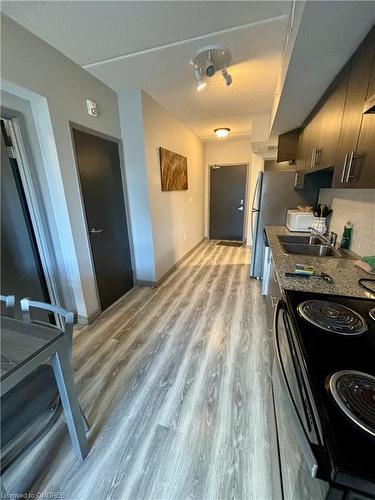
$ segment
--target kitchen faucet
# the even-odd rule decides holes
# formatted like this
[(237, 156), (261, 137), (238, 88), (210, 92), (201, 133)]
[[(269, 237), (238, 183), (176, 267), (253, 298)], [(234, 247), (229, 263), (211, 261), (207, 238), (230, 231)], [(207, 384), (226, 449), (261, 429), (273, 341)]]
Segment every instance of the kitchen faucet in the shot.
[(326, 244), (335, 248), (337, 240), (338, 235), (335, 232), (331, 231), (328, 232), (328, 236), (326, 236), (322, 234), (314, 228), (310, 226), (308, 228), (313, 235), (322, 241)]

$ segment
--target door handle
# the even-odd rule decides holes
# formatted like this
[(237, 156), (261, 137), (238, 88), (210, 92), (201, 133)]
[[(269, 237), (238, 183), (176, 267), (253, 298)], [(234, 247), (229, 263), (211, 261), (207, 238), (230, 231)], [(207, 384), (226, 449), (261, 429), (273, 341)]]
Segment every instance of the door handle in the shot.
[(242, 211), (245, 209), (243, 208), (245, 207), (241, 206), (237, 208), (238, 211)]
[(104, 229), (99, 229), (91, 228), (90, 231), (91, 234), (100, 234), (104, 232)]

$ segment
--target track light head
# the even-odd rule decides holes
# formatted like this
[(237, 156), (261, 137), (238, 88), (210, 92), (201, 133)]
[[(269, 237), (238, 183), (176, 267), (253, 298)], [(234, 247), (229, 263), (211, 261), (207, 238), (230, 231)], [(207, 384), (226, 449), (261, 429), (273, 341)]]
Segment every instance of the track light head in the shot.
[(201, 71), (199, 67), (195, 67), (194, 72), (196, 83), (196, 88), (198, 91), (201, 90), (206, 86), (206, 82), (203, 80)]
[(225, 67), (222, 71), (222, 75), (226, 86), (230, 86), (232, 83), (232, 77), (228, 72), (226, 68)]
[(205, 64), (205, 75), (208, 77), (212, 77), (214, 76), (216, 72), (216, 68), (214, 63), (212, 59), (211, 58), (211, 54), (210, 54)]

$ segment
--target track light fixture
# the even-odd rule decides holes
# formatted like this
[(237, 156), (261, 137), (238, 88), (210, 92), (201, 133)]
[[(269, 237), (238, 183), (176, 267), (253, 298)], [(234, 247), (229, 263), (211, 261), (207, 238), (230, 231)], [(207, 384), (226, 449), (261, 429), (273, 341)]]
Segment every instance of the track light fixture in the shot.
[(196, 83), (196, 88), (198, 91), (203, 89), (206, 85), (206, 82), (203, 80), (201, 71), (199, 67), (195, 67), (194, 71)]
[(222, 69), (222, 74), (224, 81), (226, 85), (226, 86), (230, 86), (232, 83), (232, 76), (228, 73), (227, 68), (223, 68), (225, 69)]
[(212, 45), (203, 48), (196, 54), (191, 62), (193, 64), (197, 90), (201, 89), (206, 85), (205, 78), (210, 78), (214, 76), (216, 72), (221, 71), (226, 86), (230, 86), (232, 83), (232, 78), (227, 69), (231, 60), (231, 53), (229, 49), (218, 45)]

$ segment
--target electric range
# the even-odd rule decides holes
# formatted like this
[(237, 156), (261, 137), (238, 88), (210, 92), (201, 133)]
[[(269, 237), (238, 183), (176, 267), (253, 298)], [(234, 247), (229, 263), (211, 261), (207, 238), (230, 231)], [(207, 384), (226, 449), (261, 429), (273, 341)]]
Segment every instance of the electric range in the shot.
[(285, 291), (286, 300), (293, 331), (300, 349), (303, 368), (308, 378), (312, 397), (324, 455), (327, 478), (330, 482), (375, 496), (375, 300), (292, 291)]

